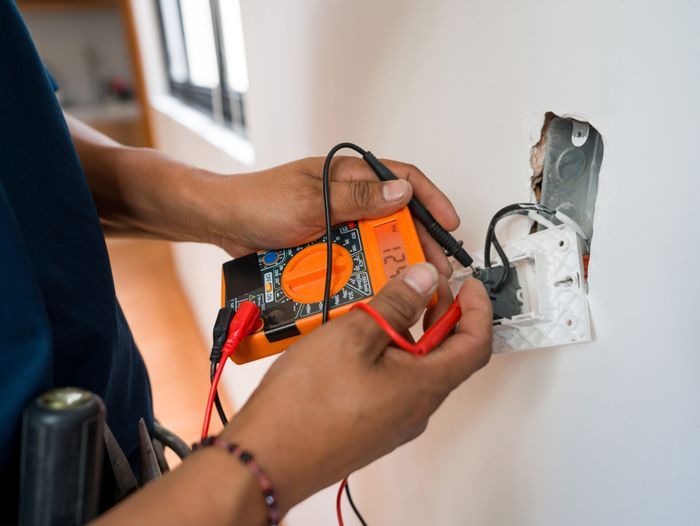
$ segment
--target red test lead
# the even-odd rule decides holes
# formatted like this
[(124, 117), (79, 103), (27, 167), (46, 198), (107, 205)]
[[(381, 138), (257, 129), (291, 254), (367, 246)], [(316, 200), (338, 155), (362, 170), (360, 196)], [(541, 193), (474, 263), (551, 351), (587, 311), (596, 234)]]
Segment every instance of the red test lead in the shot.
[[(361, 310), (370, 315), (375, 321), (387, 334), (396, 346), (407, 352), (420, 356), (428, 353), (441, 343), (454, 328), (461, 318), (462, 313), (459, 301), (459, 296), (457, 296), (446, 312), (431, 326), (427, 329), (417, 343), (410, 342), (397, 332), (382, 315), (367, 303), (358, 303), (352, 308)], [(348, 483), (347, 477), (342, 480), (336, 498), (336, 513), (339, 526), (344, 526), (341, 505), (342, 493)], [(364, 525), (364, 519), (360, 519)]]
[(459, 298), (457, 296), (446, 312), (431, 326), (427, 329), (416, 344), (407, 340), (400, 334), (372, 307), (367, 303), (358, 303), (352, 308), (361, 310), (370, 315), (375, 321), (389, 336), (396, 346), (407, 352), (418, 355), (425, 355), (442, 342), (453, 329), (461, 317), (461, 309), (459, 303)]
[(242, 340), (252, 333), (259, 329), (261, 324), (259, 307), (255, 303), (248, 301), (244, 301), (239, 304), (238, 308), (229, 325), (226, 340), (222, 348), (222, 354), (216, 369), (216, 372), (212, 380), (203, 423), (201, 436), (202, 440), (207, 439), (212, 410), (222, 372), (227, 360), (231, 357)]

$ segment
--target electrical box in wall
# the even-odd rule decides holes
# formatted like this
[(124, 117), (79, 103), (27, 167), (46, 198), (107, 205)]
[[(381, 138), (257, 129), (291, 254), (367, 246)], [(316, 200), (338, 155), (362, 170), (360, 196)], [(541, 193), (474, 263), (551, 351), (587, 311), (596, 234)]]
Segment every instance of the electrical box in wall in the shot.
[[(591, 331), (587, 286), (584, 277), (583, 258), (584, 244), (575, 231), (566, 225), (559, 225), (508, 243), (503, 247), (515, 272), (507, 287), (498, 294), (498, 301), (493, 301), (494, 307), (493, 346), (494, 352), (518, 351), (591, 341)], [(456, 292), (464, 281), (471, 277), (468, 269), (459, 269), (454, 274), (452, 284)], [(483, 253), (474, 255), (477, 267), (483, 267)], [(485, 288), (489, 289), (488, 276)]]
[[(483, 282), (491, 300), (494, 314), (493, 329), (493, 352), (519, 351), (591, 341), (591, 329), (588, 296), (587, 273), (599, 174), (603, 155), (603, 143), (600, 133), (588, 123), (547, 113), (540, 140), (532, 149), (532, 187), (535, 202), (510, 204), (497, 211), (487, 230), (485, 249), (494, 253), (475, 253), (475, 271), (456, 267), (452, 282), (453, 291), (457, 292), (464, 280), (473, 277)], [(501, 219), (515, 215), (526, 216), (537, 223), (528, 228), (529, 234), (501, 245), (496, 236), (496, 225)]]
[(544, 146), (544, 159), (540, 203), (563, 212), (580, 226), (590, 242), (593, 234), (593, 220), (598, 187), (598, 178), (603, 156), (603, 141), (598, 131), (588, 123), (568, 118), (555, 117), (548, 123)]

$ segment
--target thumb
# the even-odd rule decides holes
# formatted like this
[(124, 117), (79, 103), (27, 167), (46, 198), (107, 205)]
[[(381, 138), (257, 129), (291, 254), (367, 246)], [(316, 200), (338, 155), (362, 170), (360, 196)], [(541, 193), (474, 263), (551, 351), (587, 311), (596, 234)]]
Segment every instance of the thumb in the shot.
[[(402, 333), (416, 323), (423, 312), (431, 296), (436, 290), (439, 275), (435, 267), (428, 263), (419, 263), (408, 268), (406, 272), (390, 281), (369, 303), (397, 332)], [(382, 352), (386, 347), (389, 341), (389, 337), (381, 327), (365, 313), (355, 310), (352, 314), (359, 330), (362, 334), (363, 340), (372, 342), (368, 349), (373, 355)]]
[(382, 217), (403, 208), (410, 200), (412, 196), (412, 187), (407, 181), (399, 179), (387, 182), (360, 180), (331, 182), (331, 205), (332, 221), (336, 223), (366, 218)]

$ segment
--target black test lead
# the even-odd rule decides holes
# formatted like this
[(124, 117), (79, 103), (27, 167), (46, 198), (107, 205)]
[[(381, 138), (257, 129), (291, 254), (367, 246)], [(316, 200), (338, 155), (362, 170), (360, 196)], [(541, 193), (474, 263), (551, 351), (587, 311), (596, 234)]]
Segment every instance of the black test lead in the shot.
[[(453, 256), (463, 267), (471, 267), (473, 272), (476, 272), (472, 265), (473, 259), (464, 249), (461, 241), (456, 240), (449, 232), (440, 225), (420, 201), (413, 196), (409, 202), (408, 207), (414, 217), (422, 224), (433, 239), (444, 249), (447, 256)], [(368, 150), (361, 154), (363, 158), (376, 174), (381, 181), (388, 181), (398, 179), (395, 174)]]

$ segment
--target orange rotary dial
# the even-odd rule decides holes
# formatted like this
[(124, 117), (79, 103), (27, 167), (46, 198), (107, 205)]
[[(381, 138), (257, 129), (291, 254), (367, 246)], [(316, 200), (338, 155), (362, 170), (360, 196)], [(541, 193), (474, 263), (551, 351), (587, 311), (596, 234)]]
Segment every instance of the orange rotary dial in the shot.
[[(294, 301), (301, 303), (315, 303), (323, 300), (326, 271), (326, 261), (327, 251), (325, 243), (318, 243), (305, 248), (296, 254), (286, 266), (282, 274), (282, 287), (286, 295)], [(331, 295), (338, 293), (346, 284), (353, 271), (353, 259), (349, 251), (343, 247), (334, 243), (332, 247), (333, 253), (333, 269), (331, 283)]]

